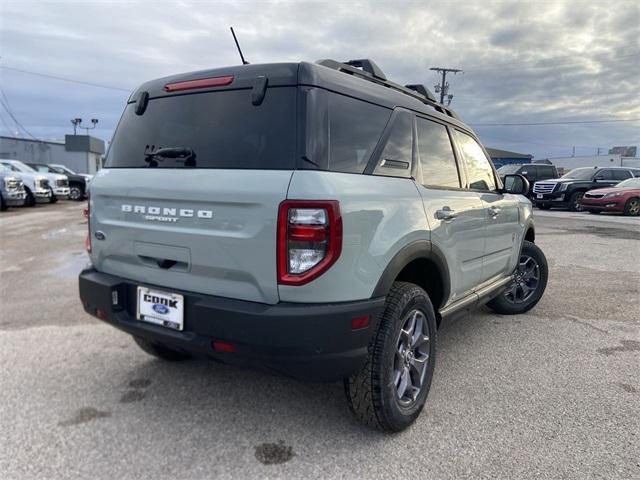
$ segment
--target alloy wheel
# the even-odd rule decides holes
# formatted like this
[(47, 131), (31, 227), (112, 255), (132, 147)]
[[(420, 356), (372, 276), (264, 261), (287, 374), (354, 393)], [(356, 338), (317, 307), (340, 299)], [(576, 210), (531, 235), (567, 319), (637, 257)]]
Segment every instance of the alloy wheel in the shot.
[(575, 196), (575, 197), (573, 206), (575, 211), (580, 212), (583, 210), (582, 203), (581, 203), (583, 196), (583, 194), (579, 194)]
[(640, 200), (636, 199), (632, 199), (629, 203), (628, 208), (628, 213), (632, 216), (638, 216), (640, 213)]
[(394, 361), (394, 384), (398, 402), (401, 406), (409, 407), (416, 401), (423, 387), (429, 361), (430, 341), (429, 329), (425, 313), (415, 308), (406, 315), (397, 342), (397, 346)]
[(540, 282), (540, 267), (534, 258), (528, 255), (520, 255), (519, 264), (514, 275), (514, 280), (507, 288), (504, 293), (505, 298), (511, 303), (517, 304), (526, 302), (535, 292)]

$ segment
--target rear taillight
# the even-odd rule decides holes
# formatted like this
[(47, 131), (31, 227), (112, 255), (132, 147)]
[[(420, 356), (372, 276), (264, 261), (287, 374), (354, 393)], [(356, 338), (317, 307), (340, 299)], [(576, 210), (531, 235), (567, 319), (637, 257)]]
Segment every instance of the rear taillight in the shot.
[(88, 253), (91, 253), (92, 246), (91, 244), (91, 240), (90, 217), (90, 195), (88, 192), (87, 197), (87, 207), (83, 211), (83, 215), (87, 220), (88, 231), (87, 232), (87, 236), (85, 240), (85, 248)]
[(342, 221), (338, 201), (318, 201), (288, 200), (280, 203), (278, 218), (278, 243), (277, 247), (278, 283), (286, 285), (300, 285), (308, 283), (326, 271), (340, 256), (342, 244)]

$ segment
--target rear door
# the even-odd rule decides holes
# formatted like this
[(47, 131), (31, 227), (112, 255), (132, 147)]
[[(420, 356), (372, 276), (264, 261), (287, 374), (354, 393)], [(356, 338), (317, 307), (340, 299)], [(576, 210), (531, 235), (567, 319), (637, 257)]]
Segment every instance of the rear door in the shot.
[[(216, 91), (150, 98), (142, 115), (135, 112), (135, 102), (128, 105), (121, 120), (108, 153), (105, 166), (92, 181), (90, 226), (93, 234), (91, 258), (97, 270), (168, 290), (173, 289), (272, 304), (278, 301), (276, 269), (276, 230), (278, 205), (285, 199), (295, 160), (296, 87), (269, 88), (261, 104), (253, 105), (250, 89)], [(171, 149), (167, 155), (152, 155), (162, 148)], [(191, 153), (177, 156), (178, 151)]]
[(431, 230), (432, 243), (446, 259), (451, 277), (451, 301), (457, 300), (473, 290), (483, 280), (482, 259), (485, 247), (484, 242), (485, 221), (483, 204), (478, 193), (467, 190), (462, 188), (462, 180), (447, 127), (430, 119), (417, 117), (416, 126), (419, 163), (417, 182)]
[(484, 210), (485, 236), (486, 240), (483, 257), (482, 278), (483, 282), (491, 281), (511, 273), (515, 265), (519, 250), (519, 213), (518, 209), (519, 201), (516, 195), (504, 194), (497, 191), (497, 180), (489, 159), (478, 142), (468, 134), (455, 130), (456, 142), (465, 166), (468, 186), (480, 196)]

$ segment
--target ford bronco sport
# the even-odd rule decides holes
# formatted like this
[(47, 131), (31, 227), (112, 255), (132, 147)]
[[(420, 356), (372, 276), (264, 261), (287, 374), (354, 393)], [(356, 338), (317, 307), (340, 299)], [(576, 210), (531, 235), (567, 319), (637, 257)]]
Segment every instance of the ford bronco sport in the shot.
[(423, 408), (434, 372), (438, 323), (485, 303), (498, 313), (515, 314), (528, 311), (541, 299), (548, 278), (545, 256), (536, 245), (531, 203), (525, 197), (529, 183), (519, 175), (505, 175), (504, 186), (472, 130), (421, 85), (402, 86), (388, 80), (371, 60), (247, 65), (178, 75), (145, 83), (131, 95), (108, 152), (105, 167), (92, 180), (87, 245), (93, 265), (79, 277), (80, 297), (86, 312), (132, 335), (143, 351), (167, 361), (202, 355), (229, 363), (260, 367), (305, 380), (328, 381), (343, 379), (349, 407), (364, 423), (385, 431), (400, 431), (412, 423)]

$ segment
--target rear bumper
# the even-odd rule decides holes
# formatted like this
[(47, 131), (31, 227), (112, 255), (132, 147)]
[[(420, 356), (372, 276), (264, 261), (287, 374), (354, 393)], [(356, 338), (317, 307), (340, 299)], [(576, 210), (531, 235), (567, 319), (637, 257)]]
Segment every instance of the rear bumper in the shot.
[[(136, 317), (136, 294), (138, 283), (89, 269), (81, 273), (79, 279), (80, 297), (86, 312), (126, 332), (192, 355), (211, 357), (227, 363), (263, 368), (307, 381), (332, 381), (348, 376), (358, 370), (366, 358), (368, 345), (384, 305), (384, 298), (333, 304), (304, 304), (284, 303), (270, 305), (180, 291), (185, 298), (184, 331), (177, 331), (139, 321)], [(351, 319), (369, 314), (372, 320), (366, 329), (351, 330)], [(216, 352), (211, 345), (214, 340), (234, 343), (236, 350), (232, 353)], [(113, 292), (117, 292), (117, 304), (112, 304), (115, 296)]]

